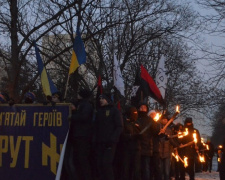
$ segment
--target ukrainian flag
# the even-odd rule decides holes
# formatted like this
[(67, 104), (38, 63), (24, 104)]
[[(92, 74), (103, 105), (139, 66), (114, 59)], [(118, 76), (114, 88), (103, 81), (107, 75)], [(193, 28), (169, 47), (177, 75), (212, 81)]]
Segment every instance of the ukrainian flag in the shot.
[(85, 63), (86, 61), (86, 54), (83, 42), (82, 43), (81, 35), (79, 31), (79, 29), (77, 29), (76, 36), (74, 41), (72, 54), (70, 67), (69, 71), (69, 75), (76, 71), (76, 70), (80, 65)]
[(58, 92), (58, 91), (53, 82), (47, 73), (46, 69), (45, 68), (39, 52), (39, 48), (38, 50), (37, 46), (35, 41), (34, 44), (36, 55), (38, 67), (38, 72), (41, 78), (41, 82), (43, 91), (46, 96), (51, 96), (53, 93)]

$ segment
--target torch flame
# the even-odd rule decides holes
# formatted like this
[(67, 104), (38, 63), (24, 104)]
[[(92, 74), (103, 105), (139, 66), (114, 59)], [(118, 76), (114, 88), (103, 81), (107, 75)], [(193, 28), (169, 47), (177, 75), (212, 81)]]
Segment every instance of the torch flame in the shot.
[(184, 156), (184, 166), (185, 168), (189, 165), (188, 164), (187, 160), (188, 158)]
[(195, 130), (194, 129), (193, 138), (195, 143), (197, 143), (197, 135)]
[(200, 162), (205, 162), (205, 160), (204, 155), (201, 156), (200, 154), (199, 157)]
[(176, 112), (180, 113), (178, 104), (176, 107)]
[(204, 138), (201, 138), (201, 143), (205, 146), (208, 151), (209, 149), (209, 148), (208, 144), (205, 144), (204, 142)]
[(156, 114), (154, 118), (153, 117), (154, 121), (158, 121), (161, 116), (161, 114), (157, 113)]
[(186, 127), (184, 132), (178, 132), (178, 138), (183, 138), (183, 137), (188, 135), (188, 127), (187, 129)]
[(218, 156), (218, 162), (221, 162), (221, 160)]
[(222, 149), (222, 145), (218, 145), (220, 146), (218, 147)]
[(178, 163), (179, 159), (178, 155), (175, 155), (173, 152), (172, 154), (175, 158), (177, 161)]
[(188, 134), (188, 128), (185, 128), (184, 136), (187, 136)]
[(178, 138), (183, 138), (183, 133), (182, 132), (178, 132)]

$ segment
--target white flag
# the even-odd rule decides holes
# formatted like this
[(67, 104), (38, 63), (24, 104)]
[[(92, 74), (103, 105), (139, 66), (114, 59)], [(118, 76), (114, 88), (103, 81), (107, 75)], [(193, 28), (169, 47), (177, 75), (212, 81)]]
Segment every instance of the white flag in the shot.
[(135, 96), (140, 86), (133, 86), (132, 89), (130, 96), (133, 97)]
[(165, 58), (166, 57), (162, 56), (159, 61), (158, 68), (157, 66), (156, 79), (156, 84), (160, 91), (163, 99), (165, 98), (165, 94), (167, 83), (167, 78), (165, 68)]
[(119, 63), (118, 62), (115, 53), (114, 55), (114, 61), (113, 74), (114, 82), (114, 86), (120, 91), (121, 95), (125, 96), (124, 94), (124, 90), (125, 88), (124, 83), (121, 72)]

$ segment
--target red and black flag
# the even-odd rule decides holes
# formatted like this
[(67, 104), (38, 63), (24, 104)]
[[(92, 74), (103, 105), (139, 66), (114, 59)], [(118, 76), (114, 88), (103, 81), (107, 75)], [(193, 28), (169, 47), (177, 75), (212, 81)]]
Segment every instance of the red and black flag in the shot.
[[(134, 86), (132, 90), (131, 96), (134, 96), (131, 100), (133, 104), (137, 104), (137, 100), (140, 104), (141, 101), (142, 103), (144, 99), (149, 96), (156, 100), (158, 102), (162, 105), (165, 105), (165, 101), (164, 101), (160, 92), (156, 84), (153, 79), (149, 74), (142, 64), (140, 67), (140, 71), (138, 70), (135, 80)], [(135, 92), (136, 90), (136, 94)]]

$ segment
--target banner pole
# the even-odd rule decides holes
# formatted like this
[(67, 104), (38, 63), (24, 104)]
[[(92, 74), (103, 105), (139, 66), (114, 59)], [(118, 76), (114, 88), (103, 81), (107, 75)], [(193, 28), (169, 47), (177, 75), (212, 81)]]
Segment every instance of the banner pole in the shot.
[(70, 74), (68, 72), (68, 79), (67, 77), (66, 87), (63, 100), (65, 102), (66, 97), (68, 88), (69, 80)]

